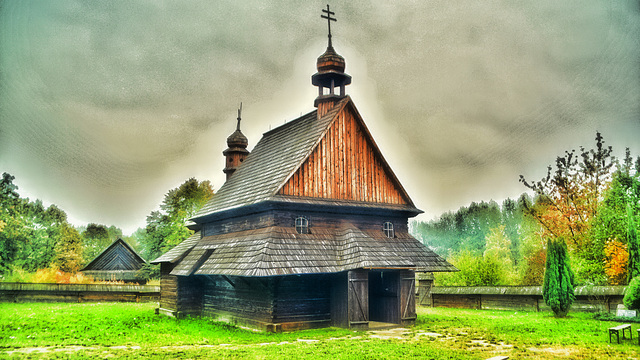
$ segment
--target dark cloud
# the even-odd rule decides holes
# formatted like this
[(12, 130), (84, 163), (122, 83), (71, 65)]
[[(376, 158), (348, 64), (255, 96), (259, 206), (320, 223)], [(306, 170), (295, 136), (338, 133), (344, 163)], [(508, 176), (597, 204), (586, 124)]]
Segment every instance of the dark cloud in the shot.
[[(235, 107), (244, 101), (246, 132), (253, 146), (263, 131), (311, 110), (315, 92), (308, 79), (315, 70), (315, 58), (325, 50), (326, 24), (318, 17), (325, 3), (243, 1), (239, 2), (196, 1), (173, 3), (149, 1), (97, 2), (58, 1), (37, 3), (5, 2), (0, 10), (0, 102), (0, 169), (16, 175), (18, 184), (31, 195), (59, 205), (80, 221), (96, 221), (130, 228), (143, 224), (145, 215), (161, 200), (163, 192), (192, 176), (211, 179), (218, 188), (223, 182), (221, 153), (225, 139), (235, 126)], [(347, 59), (347, 71), (355, 78), (349, 90), (388, 160), (415, 201), (430, 217), (475, 200), (516, 196), (525, 189), (516, 181), (519, 173), (538, 178), (558, 154), (581, 145), (591, 146), (597, 129), (621, 156), (625, 146), (637, 147), (640, 128), (640, 16), (637, 2), (568, 1), (456, 2), (440, 1), (379, 4), (356, 0), (332, 5), (339, 20), (333, 27), (335, 48)]]

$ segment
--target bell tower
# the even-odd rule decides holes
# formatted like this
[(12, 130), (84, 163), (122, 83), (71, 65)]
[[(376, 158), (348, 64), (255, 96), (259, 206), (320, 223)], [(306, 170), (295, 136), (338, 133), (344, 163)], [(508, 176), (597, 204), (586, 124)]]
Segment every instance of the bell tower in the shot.
[(249, 153), (250, 152), (246, 149), (248, 145), (248, 140), (240, 130), (242, 102), (238, 110), (237, 125), (236, 131), (231, 134), (227, 139), (228, 148), (222, 152), (225, 157), (225, 167), (223, 171), (226, 175), (226, 180), (228, 180), (231, 176), (243, 162)]
[[(344, 72), (346, 64), (344, 58), (337, 53), (332, 46), (332, 38), (330, 24), (338, 20), (331, 16), (336, 14), (330, 10), (328, 4), (326, 9), (321, 10), (327, 15), (321, 15), (322, 18), (327, 19), (328, 27), (328, 46), (325, 52), (317, 60), (317, 72), (312, 77), (312, 84), (318, 87), (318, 96), (314, 102), (314, 106), (318, 108), (318, 119), (326, 114), (338, 101), (346, 96), (345, 86), (351, 84), (351, 77)], [(335, 93), (337, 88), (339, 88), (339, 93)]]

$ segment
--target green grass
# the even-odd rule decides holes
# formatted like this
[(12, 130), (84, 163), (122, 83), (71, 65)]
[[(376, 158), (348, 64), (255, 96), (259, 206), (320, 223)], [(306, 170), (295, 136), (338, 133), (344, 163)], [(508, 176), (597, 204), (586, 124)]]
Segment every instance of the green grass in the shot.
[[(305, 359), (483, 359), (503, 354), (515, 359), (629, 359), (640, 358), (640, 353), (634, 325), (634, 341), (625, 340), (622, 344), (609, 344), (607, 329), (617, 323), (594, 320), (591, 314), (573, 313), (566, 319), (557, 319), (547, 313), (418, 308), (419, 317), (416, 325), (399, 334), (400, 338), (377, 338), (374, 333), (332, 328), (276, 334), (258, 333), (215, 322), (205, 318), (193, 318), (178, 320), (154, 314), (155, 303), (17, 304), (2, 303), (0, 307), (0, 357), (13, 358), (127, 358)], [(45, 352), (33, 348), (47, 348)]]

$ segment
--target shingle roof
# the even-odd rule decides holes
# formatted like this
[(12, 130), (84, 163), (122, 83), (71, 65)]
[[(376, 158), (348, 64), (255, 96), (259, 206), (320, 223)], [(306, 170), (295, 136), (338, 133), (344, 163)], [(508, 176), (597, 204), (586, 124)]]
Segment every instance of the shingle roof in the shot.
[(233, 175), (219, 190), (215, 195), (192, 219), (197, 219), (215, 212), (219, 212), (267, 200), (274, 195), (286, 180), (304, 160), (319, 140), (335, 115), (344, 105), (348, 98), (341, 101), (321, 119), (317, 119), (317, 111), (313, 111), (284, 125), (265, 133), (253, 150)]
[(204, 237), (173, 270), (171, 274), (186, 276), (193, 274), (200, 275), (267, 276), (318, 273), (331, 273), (360, 268), (413, 268), (418, 271), (455, 271), (455, 268), (407, 233), (396, 233), (396, 238), (386, 238), (381, 231), (365, 232), (346, 222), (342, 227), (335, 229), (314, 229), (313, 234), (298, 234), (293, 227), (269, 227)]
[(152, 264), (156, 264), (166, 262), (173, 263), (177, 261), (183, 257), (185, 253), (192, 249), (198, 242), (201, 238), (200, 232), (196, 232), (173, 248), (154, 260), (149, 262)]
[[(278, 191), (304, 162), (315, 148), (329, 128), (334, 119), (351, 100), (348, 96), (341, 100), (322, 117), (317, 119), (317, 110), (311, 112), (270, 131), (265, 133), (244, 162), (214, 196), (192, 219), (197, 222), (201, 222), (208, 215), (266, 201), (307, 201), (299, 198), (292, 198), (286, 199), (277, 195)], [(420, 211), (411, 204), (399, 207), (405, 210), (410, 210), (419, 213)], [(377, 207), (388, 207), (392, 204), (376, 204)], [(336, 199), (336, 203), (345, 202)]]
[(80, 271), (94, 270), (92, 271), (101, 270), (107, 271), (112, 270), (139, 270), (146, 262), (131, 246), (121, 239), (119, 237), (105, 249)]

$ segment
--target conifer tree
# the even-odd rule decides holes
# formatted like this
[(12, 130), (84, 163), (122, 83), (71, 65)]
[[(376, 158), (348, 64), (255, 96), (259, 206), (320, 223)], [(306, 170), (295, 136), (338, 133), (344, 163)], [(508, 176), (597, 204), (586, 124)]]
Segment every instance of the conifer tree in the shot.
[(556, 317), (564, 317), (568, 312), (571, 305), (575, 299), (574, 288), (574, 275), (570, 267), (566, 244), (563, 238), (557, 238), (548, 240), (547, 247), (547, 253), (546, 268), (543, 287), (543, 297), (547, 305), (551, 307)]
[(628, 280), (629, 282), (640, 275), (640, 244), (638, 244), (637, 231), (634, 219), (634, 214), (630, 207), (628, 207), (628, 228), (627, 235), (628, 257)]

